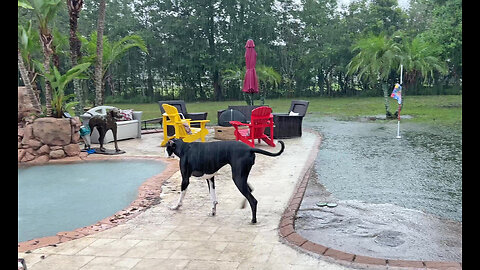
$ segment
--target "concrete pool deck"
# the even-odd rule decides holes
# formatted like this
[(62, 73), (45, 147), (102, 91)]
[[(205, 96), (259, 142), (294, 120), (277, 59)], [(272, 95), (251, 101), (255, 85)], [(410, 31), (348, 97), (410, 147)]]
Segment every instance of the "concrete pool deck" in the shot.
[[(254, 189), (253, 194), (258, 199), (257, 224), (252, 225), (250, 208), (239, 209), (243, 196), (239, 193), (232, 180), (229, 165), (222, 168), (215, 179), (218, 202), (217, 215), (213, 217), (207, 215), (211, 206), (210, 198), (205, 181), (192, 178), (182, 207), (177, 211), (168, 210), (168, 206), (173, 205), (179, 197), (181, 177), (180, 172), (173, 170), (163, 179), (158, 179), (153, 182), (162, 182), (160, 200), (122, 223), (104, 230), (100, 228), (94, 232), (72, 240), (26, 251), (18, 251), (18, 258), (25, 258), (28, 269), (171, 269), (337, 269), (361, 268), (376, 269), (434, 268), (441, 269), (461, 269), (461, 264), (453, 262), (392, 261), (355, 255), (332, 249), (309, 241), (296, 233), (294, 225), (296, 212), (302, 200), (308, 181), (308, 173), (318, 152), (321, 139), (316, 132), (305, 131), (302, 137), (285, 140), (285, 152), (279, 157), (256, 156), (256, 162), (250, 174), (249, 181)], [(163, 137), (162, 133), (144, 135), (139, 139), (120, 141), (118, 146), (127, 152), (122, 157), (141, 157), (156, 158), (164, 156), (164, 148), (159, 146)], [(274, 152), (278, 150), (262, 144), (258, 147)], [(87, 160), (99, 158), (99, 155), (90, 155)], [(212, 140), (213, 130), (210, 131), (208, 140)], [(106, 144), (107, 149), (113, 148), (113, 144)]]

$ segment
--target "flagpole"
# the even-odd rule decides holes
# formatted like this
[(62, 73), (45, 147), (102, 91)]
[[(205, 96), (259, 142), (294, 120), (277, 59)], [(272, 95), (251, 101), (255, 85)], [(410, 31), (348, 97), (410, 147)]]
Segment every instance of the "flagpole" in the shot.
[[(400, 133), (400, 118), (401, 120), (400, 116), (401, 108), (402, 104), (399, 104), (398, 113), (397, 130), (397, 134), (396, 138), (399, 139), (401, 138)], [(403, 66), (401, 63), (400, 83), (401, 87), (403, 82), (403, 80), (402, 82), (403, 76)]]
[(399, 139), (401, 138), (400, 133), (400, 118), (401, 104), (399, 104), (398, 116), (397, 127), (397, 134), (396, 138)]
[(403, 81), (402, 82), (403, 74), (403, 66), (401, 63), (401, 68), (400, 81), (400, 85), (402, 85)]

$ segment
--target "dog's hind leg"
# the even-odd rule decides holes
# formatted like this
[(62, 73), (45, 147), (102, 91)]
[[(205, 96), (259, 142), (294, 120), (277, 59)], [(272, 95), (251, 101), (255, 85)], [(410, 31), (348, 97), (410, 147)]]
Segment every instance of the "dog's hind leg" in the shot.
[(118, 146), (117, 139), (117, 127), (115, 123), (115, 126), (111, 128), (113, 135), (115, 148), (116, 152), (119, 152), (120, 150)]
[[(246, 204), (246, 200), (247, 201), (245, 197), (242, 201), (241, 205), (240, 206), (241, 209), (245, 208)], [(251, 193), (253, 190), (254, 190), (251, 185), (247, 182), (248, 188)]]
[(102, 151), (106, 151), (106, 148), (105, 150), (103, 143), (104, 145), (104, 140), (106, 132), (106, 129), (104, 127), (98, 126), (97, 125), (97, 129), (99, 134), (99, 138), (98, 141), (99, 139), (100, 149)]
[(252, 218), (251, 223), (256, 223), (257, 222), (256, 218), (257, 204), (258, 202), (251, 193), (251, 189), (247, 182), (248, 177), (251, 167), (251, 165), (245, 167), (241, 170), (234, 170), (232, 167), (232, 173), (234, 182), (237, 187), (242, 194), (248, 201), (251, 207), (252, 214)]
[(210, 177), (212, 178), (207, 179), (207, 182), (211, 199), (212, 203), (212, 210), (210, 214), (211, 216), (215, 216), (216, 214), (216, 206), (218, 203), (216, 196), (215, 189), (214, 176)]
[[(248, 201), (251, 207), (252, 214), (252, 218), (251, 222), (254, 223), (258, 222), (257, 221), (256, 216), (257, 208), (257, 204), (258, 202), (251, 193), (248, 188), (248, 186), (247, 184), (240, 185), (242, 186), (237, 185), (237, 182), (235, 182), (237, 186), (237, 187), (240, 191), (245, 197)], [(246, 183), (246, 179), (245, 182)]]

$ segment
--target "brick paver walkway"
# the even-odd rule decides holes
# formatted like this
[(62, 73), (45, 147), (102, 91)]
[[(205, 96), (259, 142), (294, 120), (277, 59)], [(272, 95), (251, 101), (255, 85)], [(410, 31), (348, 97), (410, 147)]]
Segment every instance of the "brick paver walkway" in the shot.
[[(52, 246), (35, 249), (27, 253), (19, 252), (18, 256), (26, 259), (28, 270), (49, 269), (239, 269), (345, 269), (345, 267), (302, 252), (285, 243), (279, 235), (279, 226), (282, 215), (298, 183), (305, 173), (308, 159), (319, 150), (314, 148), (319, 139), (315, 134), (307, 132), (300, 138), (286, 140), (286, 151), (280, 157), (269, 157), (258, 154), (250, 175), (249, 181), (254, 188), (254, 195), (258, 201), (257, 224), (252, 225), (250, 208), (239, 209), (243, 198), (233, 183), (229, 165), (222, 168), (216, 178), (216, 188), (218, 201), (216, 217), (207, 216), (211, 205), (206, 181), (192, 178), (183, 206), (177, 212), (167, 209), (178, 199), (181, 177), (179, 171), (165, 182), (162, 189), (161, 202), (141, 213), (132, 219), (115, 227), (74, 240)], [(161, 134), (143, 135), (142, 140), (131, 140), (118, 142), (121, 148), (131, 156), (147, 156), (164, 155), (164, 148), (160, 148)], [(262, 144), (261, 148), (272, 151), (278, 150)]]

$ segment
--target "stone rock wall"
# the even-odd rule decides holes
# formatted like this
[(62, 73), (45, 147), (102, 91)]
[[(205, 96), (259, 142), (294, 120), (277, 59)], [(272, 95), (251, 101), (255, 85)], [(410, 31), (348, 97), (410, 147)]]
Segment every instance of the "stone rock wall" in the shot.
[(47, 117), (43, 118), (38, 118), (32, 121), (27, 121), (18, 125), (18, 163), (41, 163), (49, 161), (51, 159), (58, 159), (66, 157), (79, 156), (81, 152), (80, 147), (78, 143), (80, 138), (79, 130), (81, 125), (81, 121), (78, 117), (70, 118), (58, 118)]

